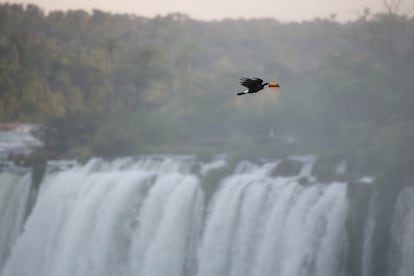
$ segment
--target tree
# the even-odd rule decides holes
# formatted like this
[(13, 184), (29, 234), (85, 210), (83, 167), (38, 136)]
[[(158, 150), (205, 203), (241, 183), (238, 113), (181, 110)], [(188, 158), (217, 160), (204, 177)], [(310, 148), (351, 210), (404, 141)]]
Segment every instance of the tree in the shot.
[(402, 15), (406, 15), (410, 16), (413, 10), (414, 6), (409, 7), (407, 4), (404, 0), (382, 0), (385, 9), (388, 15), (395, 16)]

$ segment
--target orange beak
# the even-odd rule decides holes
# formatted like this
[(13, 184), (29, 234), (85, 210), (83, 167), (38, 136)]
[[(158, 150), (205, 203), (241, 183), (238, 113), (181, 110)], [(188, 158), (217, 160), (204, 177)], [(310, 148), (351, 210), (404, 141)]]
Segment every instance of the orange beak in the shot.
[(268, 85), (270, 87), (280, 87), (278, 83), (276, 82), (269, 82)]

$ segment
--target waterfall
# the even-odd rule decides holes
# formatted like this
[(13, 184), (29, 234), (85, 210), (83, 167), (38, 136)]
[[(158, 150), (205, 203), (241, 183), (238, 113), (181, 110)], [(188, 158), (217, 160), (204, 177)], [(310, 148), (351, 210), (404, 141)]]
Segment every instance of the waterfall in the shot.
[(206, 164), (202, 164), (193, 158), (157, 156), (147, 157), (118, 159), (109, 162), (95, 159), (84, 165), (79, 165), (60, 171), (49, 171), (42, 182), (36, 202), (24, 226), (24, 231), (18, 236), (0, 275), (5, 276), (111, 276), (115, 275), (136, 276), (229, 276), (245, 276), (286, 275), (321, 276), (344, 275), (348, 242), (345, 227), (348, 203), (345, 183), (300, 185), (300, 177), (310, 177), (312, 160), (307, 160), (300, 175), (289, 177), (272, 176), (272, 170), (278, 165), (278, 161), (242, 162), (233, 172), (222, 178), (212, 198), (207, 202), (202, 192), (203, 179), (209, 172), (227, 164), (221, 160)]
[[(79, 166), (66, 171), (48, 175), (41, 186), (37, 202), (25, 226), (25, 231), (19, 238), (1, 275), (63, 275), (125, 275), (134, 257), (130, 253), (136, 250), (130, 246), (134, 243), (134, 236), (142, 234), (137, 232), (150, 227), (151, 235), (147, 249), (144, 253), (144, 265), (153, 268), (154, 258), (150, 253), (156, 251), (161, 256), (160, 248), (162, 243), (169, 248), (175, 246), (170, 253), (185, 252), (192, 244), (185, 241), (189, 231), (194, 231), (193, 223), (203, 212), (194, 206), (201, 204), (202, 200), (196, 177), (180, 171), (184, 164), (170, 159), (163, 160), (145, 160), (135, 163), (130, 160), (117, 160), (111, 163), (94, 160), (82, 167)], [(165, 264), (165, 271), (184, 264)], [(162, 196), (157, 196), (157, 190), (164, 190)], [(188, 261), (184, 256), (176, 261)], [(25, 266), (21, 265), (21, 258), (25, 258)], [(153, 226), (144, 224), (154, 223), (150, 220), (156, 220)], [(164, 262), (172, 261), (164, 256)], [(179, 221), (181, 225), (174, 226)], [(180, 275), (180, 271), (175, 275)]]
[(377, 209), (378, 192), (376, 190), (371, 196), (368, 205), (368, 209), (364, 227), (363, 232), (362, 258), (361, 262), (362, 266), (362, 276), (372, 276), (372, 261), (373, 239), (375, 227), (375, 221)]
[(31, 179), (29, 174), (22, 175), (10, 172), (1, 172), (0, 175), (0, 248), (0, 271), (1, 273), (1, 268), (6, 260), (15, 241), (20, 234), (23, 228), (24, 221), (26, 217), (31, 194), (30, 193)]
[(391, 242), (389, 254), (389, 265), (388, 276), (410, 276), (414, 275), (414, 197), (414, 187), (410, 187), (402, 190), (400, 193), (395, 206), (391, 229)]
[(198, 276), (217, 275), (341, 275), (343, 271), (341, 260), (346, 248), (346, 235), (344, 228), (347, 207), (346, 190), (344, 184), (333, 184), (329, 186), (317, 185), (310, 187), (302, 187), (293, 178), (271, 178), (263, 168), (252, 169), (248, 168), (246, 173), (241, 173), (230, 177), (223, 181), (222, 187), (211, 208), (204, 235), (199, 257), (200, 265)]

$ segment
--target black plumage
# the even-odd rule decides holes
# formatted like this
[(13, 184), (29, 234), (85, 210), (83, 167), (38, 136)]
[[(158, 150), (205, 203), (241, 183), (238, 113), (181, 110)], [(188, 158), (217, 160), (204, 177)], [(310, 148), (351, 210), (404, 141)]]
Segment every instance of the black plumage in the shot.
[(244, 77), (240, 79), (241, 86), (242, 85), (248, 88), (248, 93), (255, 93), (263, 89), (267, 84), (268, 83), (263, 83), (263, 80), (259, 78), (252, 78), (254, 79)]
[(242, 77), (240, 80), (240, 84), (246, 87), (248, 89), (242, 92), (236, 94), (238, 95), (242, 95), (250, 93), (256, 93), (262, 90), (263, 89), (267, 86), (272, 87), (279, 87), (279, 85), (277, 83), (273, 82), (269, 83), (267, 82), (263, 82), (263, 80), (259, 78), (250, 78)]

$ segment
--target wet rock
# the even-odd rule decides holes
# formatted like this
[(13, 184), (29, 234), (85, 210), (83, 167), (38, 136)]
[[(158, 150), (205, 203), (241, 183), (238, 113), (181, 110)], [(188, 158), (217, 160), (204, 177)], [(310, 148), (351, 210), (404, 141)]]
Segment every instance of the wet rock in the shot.
[(286, 160), (282, 160), (280, 164), (274, 168), (271, 172), (271, 176), (275, 177), (280, 176), (284, 177), (291, 176), (298, 176), (303, 166), (303, 163), (297, 160), (287, 159)]

